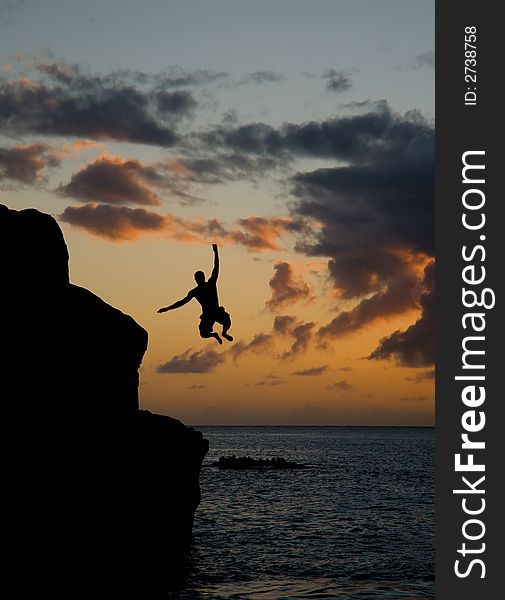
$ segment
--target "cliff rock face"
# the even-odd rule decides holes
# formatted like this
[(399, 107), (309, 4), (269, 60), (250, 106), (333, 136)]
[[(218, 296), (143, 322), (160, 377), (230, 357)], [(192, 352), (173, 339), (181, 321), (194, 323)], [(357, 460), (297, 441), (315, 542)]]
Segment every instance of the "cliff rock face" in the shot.
[[(120, 596), (154, 574), (164, 578), (177, 574), (190, 539), (193, 517), (200, 500), (199, 473), (209, 444), (200, 433), (173, 419), (138, 409), (138, 370), (147, 347), (148, 333), (130, 317), (109, 305), (89, 291), (69, 282), (67, 248), (60, 228), (52, 217), (33, 209), (13, 212), (0, 204), (0, 248), (2, 343), (3, 351), (1, 379), (3, 405), (12, 442), (4, 452), (7, 490), (3, 521), (13, 528), (8, 547), (14, 557), (13, 569), (20, 567), (54, 590), (72, 590), (70, 597), (77, 597), (80, 591), (109, 587)], [(108, 597), (116, 597), (109, 589)]]

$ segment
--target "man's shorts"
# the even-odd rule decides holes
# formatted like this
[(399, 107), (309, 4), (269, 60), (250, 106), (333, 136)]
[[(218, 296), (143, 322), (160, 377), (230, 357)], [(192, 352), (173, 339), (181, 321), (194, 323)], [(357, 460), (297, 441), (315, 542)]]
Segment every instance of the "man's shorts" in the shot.
[(231, 323), (231, 319), (230, 314), (226, 312), (224, 307), (221, 306), (214, 311), (205, 312), (201, 314), (200, 318), (200, 322), (199, 329), (201, 334), (208, 334), (213, 331), (214, 323), (216, 322), (224, 326)]

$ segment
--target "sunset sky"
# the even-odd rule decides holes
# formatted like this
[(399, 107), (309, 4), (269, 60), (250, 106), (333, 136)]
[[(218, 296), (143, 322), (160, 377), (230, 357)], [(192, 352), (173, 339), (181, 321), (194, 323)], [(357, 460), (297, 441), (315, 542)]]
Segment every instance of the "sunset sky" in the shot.
[[(140, 406), (181, 419), (188, 424), (280, 424), (431, 425), (434, 419), (433, 387), (434, 127), (434, 2), (425, 0), (268, 0), (242, 1), (149, 0), (143, 1), (15, 0), (0, 3), (0, 203), (15, 209), (33, 207), (52, 214), (61, 225), (70, 252), (70, 279), (136, 319), (149, 332), (149, 346), (141, 369)], [(220, 301), (232, 315), (234, 342), (223, 345), (198, 337), (200, 306), (195, 302), (159, 316), (156, 310), (181, 298), (194, 286), (193, 273), (199, 269), (211, 274), (213, 241), (220, 245)]]

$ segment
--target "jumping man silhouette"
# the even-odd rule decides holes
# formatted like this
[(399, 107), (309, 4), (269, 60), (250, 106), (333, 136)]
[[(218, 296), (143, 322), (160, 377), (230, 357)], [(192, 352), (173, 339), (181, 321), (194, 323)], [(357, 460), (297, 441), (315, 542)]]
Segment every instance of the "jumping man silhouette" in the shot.
[(205, 280), (205, 274), (201, 271), (197, 271), (194, 275), (197, 286), (188, 292), (184, 298), (167, 307), (161, 308), (156, 312), (161, 313), (178, 308), (186, 304), (194, 298), (199, 302), (202, 307), (202, 312), (200, 319), (199, 331), (202, 338), (215, 338), (219, 344), (223, 343), (221, 338), (218, 333), (213, 331), (214, 324), (216, 322), (222, 325), (222, 336), (229, 341), (233, 341), (233, 337), (227, 333), (231, 326), (231, 320), (230, 316), (223, 307), (219, 305), (217, 286), (217, 281), (219, 273), (219, 258), (217, 244), (212, 244), (212, 248), (214, 253), (214, 267), (208, 281)]

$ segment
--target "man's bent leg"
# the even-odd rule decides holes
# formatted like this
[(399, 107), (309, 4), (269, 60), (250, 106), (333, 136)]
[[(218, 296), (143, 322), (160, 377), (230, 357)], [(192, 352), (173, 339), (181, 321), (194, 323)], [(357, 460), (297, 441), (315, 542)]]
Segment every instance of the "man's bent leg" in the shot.
[(223, 326), (222, 332), (222, 336), (229, 341), (233, 341), (233, 337), (227, 333), (228, 331), (231, 327), (231, 319), (230, 315), (226, 312), (225, 311), (221, 323)]
[(218, 333), (212, 331), (214, 322), (210, 322), (205, 320), (201, 320), (199, 327), (200, 336), (205, 339), (209, 338), (213, 338), (217, 340), (219, 344), (223, 343), (221, 338)]

